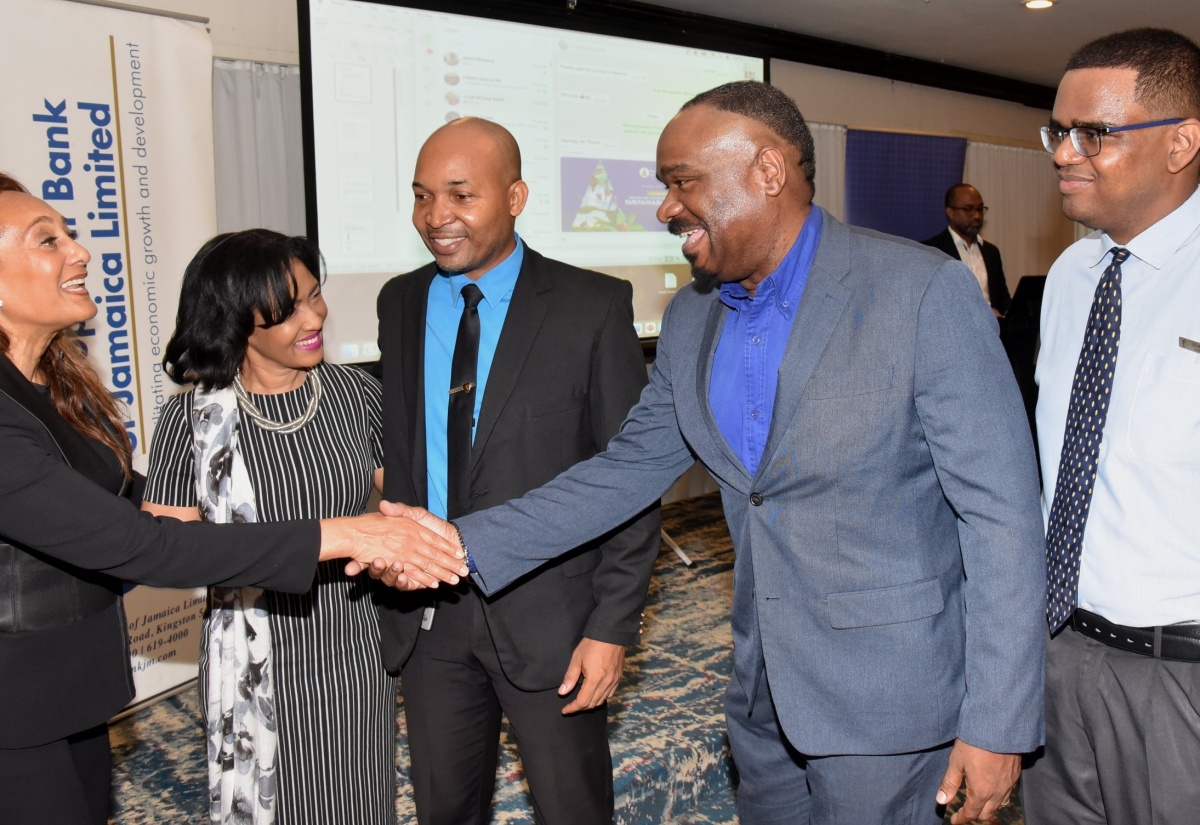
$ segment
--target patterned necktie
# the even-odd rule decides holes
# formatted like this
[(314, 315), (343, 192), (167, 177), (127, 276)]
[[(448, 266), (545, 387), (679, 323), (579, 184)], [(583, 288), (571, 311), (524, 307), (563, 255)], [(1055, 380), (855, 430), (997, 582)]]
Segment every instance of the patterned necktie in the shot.
[(447, 515), (450, 520), (467, 514), (470, 492), (470, 462), (476, 391), (477, 367), (480, 332), (478, 305), (484, 295), (475, 283), (468, 283), (460, 290), (464, 305), (460, 320), (452, 359), (450, 392), (448, 404), (447, 433)]
[(1098, 456), (1108, 409), (1119, 346), (1121, 311), (1121, 265), (1129, 256), (1129, 250), (1114, 246), (1111, 263), (1097, 285), (1072, 386), (1058, 473), (1047, 533), (1047, 618), (1051, 634), (1068, 621), (1076, 605), (1082, 541), (1097, 472)]

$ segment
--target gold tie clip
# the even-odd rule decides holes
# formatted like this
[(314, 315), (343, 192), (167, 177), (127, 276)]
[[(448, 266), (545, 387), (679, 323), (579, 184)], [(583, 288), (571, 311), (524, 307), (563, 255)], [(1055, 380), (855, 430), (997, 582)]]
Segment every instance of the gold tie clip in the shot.
[(468, 393), (475, 387), (475, 382), (467, 382), (460, 386), (451, 388), (449, 391), (450, 395), (461, 392)]

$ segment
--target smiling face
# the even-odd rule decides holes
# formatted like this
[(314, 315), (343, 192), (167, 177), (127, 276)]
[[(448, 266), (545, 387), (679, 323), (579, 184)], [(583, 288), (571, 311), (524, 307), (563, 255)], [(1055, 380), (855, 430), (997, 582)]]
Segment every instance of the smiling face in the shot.
[(27, 342), (40, 347), (59, 331), (93, 317), (98, 310), (84, 282), (91, 254), (77, 242), (61, 216), (43, 201), (25, 193), (7, 191), (0, 193), (0, 302), (0, 327), (7, 333), (14, 349)]
[[(1194, 174), (1189, 182), (1181, 175), (1172, 173), (1172, 156), (1185, 123), (1103, 135), (1100, 154), (1085, 158), (1075, 150), (1070, 139), (1064, 139), (1053, 156), (1066, 216), (1091, 228), (1103, 230), (1117, 243), (1125, 243), (1175, 209), (1195, 187)], [(1136, 69), (1093, 68), (1068, 71), (1060, 83), (1050, 124), (1066, 128), (1077, 126), (1104, 127), (1142, 123), (1175, 116), (1179, 114), (1150, 112), (1135, 100)]]
[(678, 113), (660, 135), (657, 153), (658, 178), (668, 189), (656, 216), (671, 232), (684, 238), (681, 250), (697, 278), (742, 283), (749, 289), (769, 275), (783, 258), (778, 249), (779, 230), (772, 206), (783, 185), (777, 174), (784, 154), (798, 165), (798, 153), (760, 124), (748, 118), (705, 105), (692, 106)]
[(289, 370), (307, 370), (319, 364), (323, 357), (322, 327), (328, 312), (318, 281), (303, 263), (293, 258), (292, 270), (295, 280), (295, 307), (291, 315), (280, 323), (270, 327), (256, 326), (248, 341), (242, 369), (243, 373), (276, 373)]
[(515, 250), (515, 220), (524, 208), (528, 192), (525, 183), (519, 179), (519, 156), (509, 134), (493, 124), (468, 119), (443, 126), (428, 139), (418, 155), (413, 185), (414, 198), (413, 224), (441, 270), (454, 273), (462, 273), (476, 281)]

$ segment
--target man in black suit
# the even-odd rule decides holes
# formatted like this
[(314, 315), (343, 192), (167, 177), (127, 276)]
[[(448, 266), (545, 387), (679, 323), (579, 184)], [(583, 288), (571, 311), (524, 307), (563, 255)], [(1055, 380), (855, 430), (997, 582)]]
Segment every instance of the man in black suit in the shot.
[(925, 245), (932, 246), (967, 264), (979, 281), (981, 290), (997, 317), (1004, 317), (1012, 300), (1006, 281), (998, 248), (979, 237), (987, 210), (979, 191), (967, 183), (959, 183), (949, 188), (945, 195), (945, 211), (950, 225), (939, 234), (924, 241)]
[[(529, 192), (520, 175), (520, 151), (510, 132), (495, 123), (466, 117), (439, 128), (422, 147), (415, 166), (413, 223), (436, 261), (385, 284), (378, 301), (385, 418), (384, 497), (454, 517), (516, 498), (606, 447), (648, 379), (633, 325), (632, 288), (627, 282), (544, 258), (524, 244), (513, 229)], [(384, 662), (401, 670), (418, 821), (422, 824), (488, 822), (496, 766), (501, 714), (508, 716), (516, 736), (539, 823), (611, 823), (613, 811), (612, 771), (606, 731), (606, 705), (624, 669), (624, 646), (638, 641), (641, 611), (659, 542), (659, 515), (654, 507), (631, 523), (530, 575), (493, 597), (485, 597), (469, 583), (420, 595), (398, 594), (381, 612)], [(470, 313), (477, 313), (478, 371), (456, 387), (461, 346)], [(468, 400), (469, 457), (455, 448), (455, 394)]]

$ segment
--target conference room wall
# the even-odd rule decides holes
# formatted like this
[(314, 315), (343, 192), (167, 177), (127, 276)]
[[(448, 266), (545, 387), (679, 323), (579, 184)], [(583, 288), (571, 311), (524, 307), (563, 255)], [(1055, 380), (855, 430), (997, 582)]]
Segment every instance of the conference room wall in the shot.
[(807, 119), (817, 122), (841, 124), (853, 129), (868, 129), (964, 137), (972, 140), (1040, 148), (1038, 128), (1048, 122), (1049, 112), (1020, 104), (832, 69), (773, 59), (770, 64), (770, 81), (794, 99)]

